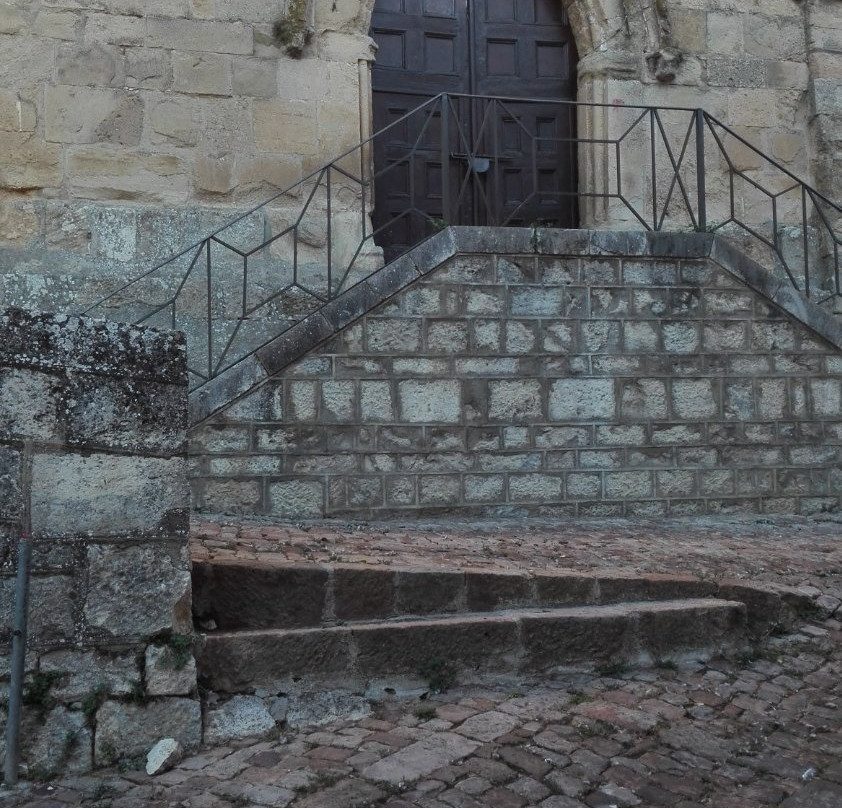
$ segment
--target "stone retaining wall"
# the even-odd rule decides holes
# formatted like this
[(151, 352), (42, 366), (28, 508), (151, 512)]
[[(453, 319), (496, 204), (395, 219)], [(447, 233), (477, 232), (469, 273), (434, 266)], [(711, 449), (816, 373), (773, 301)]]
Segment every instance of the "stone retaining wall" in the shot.
[(32, 536), (33, 548), (23, 739), (28, 776), (36, 779), (58, 771), (80, 771), (143, 754), (162, 737), (177, 737), (186, 747), (197, 748), (202, 735), (192, 652), (191, 593), (187, 541), (189, 499), (185, 473), (186, 379), (183, 339), (175, 333), (10, 309), (0, 316), (0, 609), (0, 691), (8, 693), (10, 624), (14, 599), (17, 541), (21, 533)]
[[(194, 507), (211, 512), (264, 513), (288, 518), (405, 516), (450, 514), (584, 516), (768, 512), (809, 513), (838, 509), (842, 431), (842, 360), (839, 350), (706, 257), (674, 258), (622, 253), (623, 233), (599, 255), (592, 255), (586, 233), (559, 234), (560, 250), (530, 249), (524, 233), (476, 230), (473, 254), (456, 255), (268, 382), (192, 431)], [(809, 321), (809, 307), (796, 303), (790, 309)]]

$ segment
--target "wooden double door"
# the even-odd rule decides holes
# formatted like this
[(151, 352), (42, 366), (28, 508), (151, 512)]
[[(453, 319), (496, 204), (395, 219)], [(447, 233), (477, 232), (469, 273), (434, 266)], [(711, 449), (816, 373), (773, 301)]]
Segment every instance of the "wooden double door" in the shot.
[[(577, 217), (576, 199), (575, 107), (571, 104), (507, 101), (489, 102), (488, 97), (574, 101), (576, 54), (572, 33), (560, 0), (376, 0), (370, 34), (379, 47), (372, 75), (374, 132), (401, 121), (374, 139), (373, 151), (376, 174), (374, 220), (379, 245), (395, 255), (443, 224), (483, 224), (575, 226)], [(470, 96), (453, 98), (446, 113), (446, 137), (442, 139), (442, 108), (400, 119), (431, 97), (443, 92)]]

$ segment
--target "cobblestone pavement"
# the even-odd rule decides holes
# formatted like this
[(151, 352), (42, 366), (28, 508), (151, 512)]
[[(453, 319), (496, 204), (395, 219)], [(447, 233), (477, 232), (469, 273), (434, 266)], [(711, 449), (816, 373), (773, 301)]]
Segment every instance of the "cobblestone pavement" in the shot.
[(205, 522), (195, 526), (194, 555), (274, 556), (299, 561), (346, 561), (414, 566), (492, 566), (676, 572), (773, 580), (798, 587), (815, 599), (815, 614), (793, 634), (772, 637), (754, 652), (736, 660), (626, 671), (612, 670), (547, 679), (499, 680), (410, 701), (397, 699), (378, 705), (372, 717), (204, 751), (163, 775), (109, 771), (28, 788), (6, 798), (11, 804), (33, 808), (76, 804), (117, 808), (247, 806), (437, 808), (562, 808), (646, 806), (733, 808), (840, 808), (842, 801), (842, 622), (835, 616), (842, 597), (842, 543), (837, 522), (787, 518), (664, 522), (623, 521), (518, 525), (516, 531), (503, 525), (415, 525), (412, 530), (385, 526), (318, 525), (301, 527)]

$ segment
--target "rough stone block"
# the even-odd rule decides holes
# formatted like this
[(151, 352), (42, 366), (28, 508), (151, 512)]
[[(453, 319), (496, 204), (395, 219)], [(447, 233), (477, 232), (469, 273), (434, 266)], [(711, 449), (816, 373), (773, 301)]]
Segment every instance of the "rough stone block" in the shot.
[(435, 321), (427, 320), (425, 339), (426, 350), (432, 353), (445, 354), (466, 354), (468, 344), (468, 323), (461, 321)]
[(605, 474), (605, 496), (610, 499), (640, 499), (652, 496), (652, 481), (651, 472), (637, 470), (626, 472), (614, 472)]
[(623, 418), (634, 419), (665, 419), (667, 415), (667, 406), (666, 383), (660, 379), (643, 379), (624, 382), (621, 389), (621, 410)]
[[(28, 627), (29, 636), (44, 644), (63, 644), (73, 639), (78, 618), (78, 602), (75, 596), (77, 582), (72, 575), (33, 575), (30, 584)], [(0, 614), (13, 615), (15, 582), (14, 578), (0, 578)], [(0, 624), (0, 635), (10, 640), (10, 626)]]
[(569, 473), (566, 479), (566, 489), (567, 497), (573, 499), (592, 499), (599, 496), (602, 490), (602, 479), (600, 474), (596, 473)]
[(512, 502), (539, 502), (543, 503), (561, 500), (562, 482), (562, 475), (540, 474), (529, 474), (523, 475), (509, 474), (509, 497)]
[(440, 506), (457, 504), (461, 498), (461, 487), (460, 478), (456, 475), (420, 475), (419, 480), (419, 501), (421, 505)]
[(402, 419), (411, 423), (458, 423), (461, 419), (462, 404), (461, 399), (461, 383), (457, 380), (428, 381), (424, 380), (406, 380), (398, 383), (399, 410)]
[(69, 187), (75, 194), (85, 197), (130, 199), (184, 204), (189, 194), (188, 179), (188, 165), (184, 158), (174, 154), (151, 154), (129, 153), (112, 145), (98, 145), (80, 146), (70, 151), (66, 156), (65, 169)]
[(842, 389), (842, 385), (838, 379), (812, 379), (809, 383), (813, 414), (817, 417), (836, 416), (842, 412), (842, 400), (840, 396)]
[(208, 635), (199, 660), (199, 667), (205, 674), (208, 688), (231, 693), (252, 692), (255, 687), (274, 688), (282, 687), (294, 677), (305, 683), (315, 669), (321, 677), (351, 675), (350, 633), (346, 630), (329, 632), (320, 629), (290, 632), (281, 631), (262, 634), (241, 633), (225, 635)]
[(231, 54), (252, 55), (254, 48), (252, 27), (241, 22), (226, 22), (180, 19), (167, 19), (150, 16), (147, 20), (147, 32), (146, 43), (147, 47), (186, 51), (196, 51), (214, 54)]
[(231, 563), (202, 562), (193, 565), (193, 583), (195, 611), (200, 618), (213, 618), (220, 629), (233, 631), (240, 629), (252, 630), (281, 627), (295, 628), (317, 626), (323, 619), (328, 581), (328, 571), (315, 566), (273, 568)]
[(319, 150), (318, 124), (310, 103), (302, 101), (283, 101), (276, 99), (259, 99), (254, 102), (254, 112), (253, 123), (255, 142), (260, 151), (282, 154), (292, 152), (304, 156), (315, 156)]
[(133, 637), (148, 636), (167, 630), (190, 631), (190, 577), (186, 547), (147, 543), (139, 545), (120, 546), (115, 544), (91, 545), (87, 546), (88, 580), (83, 612), (88, 626), (111, 635)]
[(489, 381), (489, 418), (504, 421), (508, 423), (528, 421), (539, 419), (543, 416), (543, 391), (541, 382), (537, 380), (522, 380), (517, 381)]
[(346, 484), (347, 498), (348, 507), (379, 507), (384, 504), (383, 479), (379, 476), (371, 477), (349, 477)]
[(549, 397), (549, 414), (552, 419), (560, 421), (569, 420), (603, 420), (616, 417), (616, 406), (613, 381), (602, 379), (561, 379), (552, 384)]
[(140, 143), (144, 113), (143, 99), (135, 93), (127, 91), (87, 87), (60, 86), (45, 88), (45, 136), (47, 141), (62, 143), (107, 143), (124, 146), (136, 146)]
[(224, 96), (232, 94), (232, 66), (230, 57), (219, 53), (172, 53), (173, 89), (178, 92), (194, 95), (220, 95)]
[(359, 385), (360, 391), (360, 415), (363, 422), (389, 422), (395, 420), (395, 410), (392, 399), (392, 385), (386, 381), (361, 381)]
[(23, 756), (31, 770), (38, 770), (52, 777), (62, 775), (87, 773), (93, 768), (92, 751), (92, 733), (82, 713), (68, 710), (63, 706), (57, 706), (43, 718), (43, 723), (27, 721), (26, 710), (22, 732)]
[(35, 133), (25, 132), (4, 132), (0, 146), (0, 188), (24, 190), (59, 186), (62, 181), (61, 158), (61, 146), (45, 143)]
[(590, 353), (611, 353), (619, 350), (620, 338), (620, 323), (616, 321), (604, 320), (595, 320), (593, 321), (582, 321), (580, 327), (581, 331), (580, 344), (584, 350)]
[(393, 615), (395, 608), (395, 575), (388, 571), (372, 570), (341, 566), (334, 568), (332, 577), (335, 617), (340, 620), (368, 620), (383, 619)]
[[(207, 745), (219, 745), (235, 740), (253, 737), (262, 737), (273, 731), (277, 725), (261, 699), (255, 696), (237, 695), (218, 708), (209, 710), (207, 714), (204, 741)], [(277, 789), (280, 793), (271, 795), (282, 799), (292, 796), (292, 792), (283, 793), (285, 789)]]
[(706, 380), (675, 380), (672, 385), (672, 406), (674, 414), (678, 418), (692, 420), (713, 417), (718, 413), (718, 407), (715, 395), (713, 381)]
[(417, 353), (421, 348), (421, 319), (371, 318), (366, 321), (366, 348), (373, 353)]
[(268, 490), (270, 512), (278, 516), (296, 518), (321, 518), (324, 514), (324, 485), (322, 480), (294, 478), (287, 480), (270, 481)]
[(196, 665), (192, 650), (179, 654), (170, 646), (148, 645), (145, 654), (145, 683), (147, 696), (186, 696), (192, 694), (196, 688)]
[(200, 702), (182, 698), (171, 698), (150, 702), (142, 706), (108, 701), (97, 711), (97, 728), (94, 751), (96, 765), (110, 765), (118, 759), (144, 756), (155, 743), (163, 737), (171, 737), (181, 743), (185, 750), (195, 752), (200, 745), (202, 728)]
[(8, 35), (22, 33), (28, 26), (27, 19), (23, 11), (5, 2), (0, 8), (0, 33)]
[(504, 349), (505, 353), (514, 354), (529, 354), (533, 352), (538, 341), (535, 324), (531, 323), (514, 320), (506, 320), (504, 326)]
[(464, 489), (465, 501), (470, 503), (499, 502), (505, 500), (505, 478), (501, 475), (465, 475), (464, 482)]
[(51, 687), (50, 692), (53, 697), (66, 702), (81, 701), (96, 690), (99, 686), (104, 685), (108, 694), (115, 696), (129, 696), (141, 681), (141, 675), (135, 653), (108, 653), (103, 650), (57, 650), (40, 656), (39, 667), (42, 672), (61, 674), (61, 678)]
[(385, 480), (385, 497), (387, 505), (396, 506), (414, 505), (416, 501), (416, 477), (408, 475), (395, 475), (393, 476), (387, 476)]
[(123, 535), (131, 533), (171, 533), (177, 521), (180, 531), (189, 501), (185, 461), (181, 458), (168, 459), (97, 454), (86, 456), (74, 454), (39, 454), (33, 458), (31, 495), (32, 501), (32, 535), (53, 538), (64, 536), (109, 535)]

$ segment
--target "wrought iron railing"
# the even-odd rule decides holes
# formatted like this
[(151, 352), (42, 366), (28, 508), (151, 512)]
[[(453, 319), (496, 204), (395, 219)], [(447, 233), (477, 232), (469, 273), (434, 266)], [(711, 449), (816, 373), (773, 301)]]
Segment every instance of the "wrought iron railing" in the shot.
[(750, 254), (806, 295), (821, 303), (840, 296), (840, 245), (842, 241), (842, 209), (728, 126), (702, 110), (485, 97), (442, 94), (397, 117), (371, 137), (172, 258), (116, 289), (84, 312), (114, 319), (181, 329), (187, 333), (191, 386), (201, 386), (379, 268), (448, 224), (577, 226), (624, 229), (719, 231), (738, 240)]

